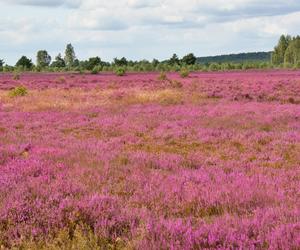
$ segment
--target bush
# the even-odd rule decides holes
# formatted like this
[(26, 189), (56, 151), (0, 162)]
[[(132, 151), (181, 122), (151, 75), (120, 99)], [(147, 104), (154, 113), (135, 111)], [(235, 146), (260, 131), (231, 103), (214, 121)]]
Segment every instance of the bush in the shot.
[(27, 95), (28, 92), (26, 87), (22, 86), (17, 86), (19, 87), (16, 87), (9, 92), (9, 96), (14, 97), (20, 96), (24, 96)]
[(102, 67), (98, 65), (94, 67), (91, 72), (93, 74), (98, 74), (101, 70), (102, 72)]
[(215, 63), (211, 63), (213, 64), (210, 64), (209, 69), (209, 71), (216, 71), (220, 70), (220, 65)]
[(126, 72), (124, 68), (118, 68), (115, 70), (115, 74), (118, 76), (124, 76)]
[(98, 74), (99, 72), (98, 67), (96, 66), (92, 69), (91, 74)]
[(180, 75), (183, 79), (184, 78), (188, 77), (190, 72), (189, 71), (187, 68), (182, 68), (180, 71)]

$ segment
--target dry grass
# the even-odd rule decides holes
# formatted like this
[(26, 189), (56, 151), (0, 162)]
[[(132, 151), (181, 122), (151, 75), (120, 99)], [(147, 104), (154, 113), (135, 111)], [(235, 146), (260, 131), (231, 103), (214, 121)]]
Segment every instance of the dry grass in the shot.
[(0, 91), (0, 103), (2, 103), (5, 108), (12, 109), (17, 109), (23, 111), (35, 111), (58, 110), (72, 110), (85, 109), (97, 106), (120, 105), (144, 104), (151, 103), (157, 103), (163, 105), (171, 105), (183, 103), (183, 93), (177, 90), (169, 89), (151, 91), (128, 89), (120, 95), (111, 89), (105, 90), (99, 90), (95, 89), (87, 91), (78, 88), (69, 90), (63, 89), (32, 90), (30, 90), (26, 96), (16, 98), (12, 98), (8, 95), (8, 91)]

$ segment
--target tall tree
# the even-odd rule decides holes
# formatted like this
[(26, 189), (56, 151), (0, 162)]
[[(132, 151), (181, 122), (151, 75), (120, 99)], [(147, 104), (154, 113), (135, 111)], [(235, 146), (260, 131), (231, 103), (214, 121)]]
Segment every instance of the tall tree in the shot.
[(126, 58), (124, 57), (120, 58), (122, 59), (114, 58), (114, 64), (118, 66), (127, 66), (128, 62)]
[(300, 63), (300, 37), (298, 36), (296, 37), (294, 37), (289, 44), (288, 48), (286, 50), (284, 58), (284, 63), (287, 64), (296, 65), (299, 61)]
[(49, 66), (51, 61), (51, 57), (46, 50), (41, 50), (37, 52), (37, 66), (43, 68)]
[(75, 48), (71, 45), (73, 44), (67, 44), (65, 52), (65, 57), (64, 59), (67, 66), (69, 67), (73, 66), (74, 60), (75, 62), (76, 57), (74, 49)]
[(183, 64), (189, 65), (193, 65), (195, 64), (197, 59), (194, 55), (193, 53), (190, 53), (188, 54), (181, 59), (183, 60), (181, 60)]
[(88, 62), (87, 60), (86, 68), (89, 70), (95, 69), (93, 68), (96, 66), (101, 66), (102, 64), (102, 63), (101, 59), (97, 56), (98, 57), (93, 57), (89, 58)]
[(169, 60), (169, 64), (172, 65), (179, 65), (180, 63), (180, 61), (177, 55), (178, 54), (173, 54), (171, 58)]
[(0, 67), (3, 67), (4, 63), (4, 60), (0, 59)]
[(51, 67), (63, 68), (67, 65), (66, 64), (60, 53), (54, 58), (56, 59), (52, 62)]
[(23, 56), (17, 61), (16, 66), (17, 67), (22, 67), (22, 68), (27, 70), (32, 68), (33, 66), (32, 60), (26, 57), (27, 56)]
[(292, 39), (291, 38), (289, 35), (285, 36), (286, 35), (282, 35), (279, 40), (277, 45), (274, 49), (274, 51), (272, 54), (272, 63), (276, 65), (282, 64), (284, 62), (285, 54), (286, 51)]

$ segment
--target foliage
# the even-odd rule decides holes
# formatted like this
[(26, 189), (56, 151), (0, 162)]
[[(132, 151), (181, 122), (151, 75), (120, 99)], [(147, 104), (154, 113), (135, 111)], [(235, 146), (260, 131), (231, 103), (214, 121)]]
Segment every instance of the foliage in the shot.
[(126, 72), (126, 70), (122, 67), (120, 67), (115, 70), (115, 74), (118, 76), (124, 76)]
[(177, 55), (176, 54), (172, 54), (174, 55), (168, 60), (168, 64), (171, 65), (179, 65), (180, 63), (180, 61)]
[(66, 66), (71, 67), (74, 65), (74, 60), (75, 62), (76, 57), (74, 49), (75, 48), (71, 45), (73, 44), (67, 44), (65, 51), (65, 55), (64, 60), (66, 64)]
[(128, 64), (128, 62), (126, 58), (124, 57), (120, 58), (122, 59), (114, 58), (114, 60), (113, 64), (117, 66), (127, 66)]
[(197, 59), (194, 55), (195, 54), (192, 53), (188, 54), (181, 59), (183, 60), (181, 60), (183, 64), (188, 65), (194, 65), (196, 63)]
[(51, 57), (46, 50), (41, 50), (37, 52), (37, 67), (44, 68), (49, 66), (51, 61)]
[(180, 72), (180, 76), (183, 78), (184, 78), (188, 77), (190, 72), (189, 71), (187, 68), (181, 68)]
[(4, 61), (5, 60), (0, 59), (0, 72), (3, 71)]
[(269, 62), (271, 58), (271, 52), (251, 52), (249, 53), (243, 53), (224, 55), (215, 56), (199, 57), (197, 59), (197, 63), (202, 64), (221, 63), (221, 64), (226, 63), (230, 63), (234, 64), (246, 62), (252, 61), (250, 62)]
[(66, 65), (65, 61), (62, 57), (60, 53), (54, 58), (56, 59), (52, 62), (51, 67), (56, 68), (64, 68)]
[(23, 96), (27, 95), (28, 92), (26, 87), (22, 86), (17, 86), (19, 87), (16, 87), (9, 92), (9, 96), (14, 97)]
[(100, 66), (94, 66), (94, 67), (91, 72), (91, 74), (98, 74), (102, 69), (102, 67)]
[(23, 56), (17, 61), (16, 66), (17, 67), (23, 70), (29, 70), (33, 68), (33, 64), (31, 59), (30, 59), (25, 56)]

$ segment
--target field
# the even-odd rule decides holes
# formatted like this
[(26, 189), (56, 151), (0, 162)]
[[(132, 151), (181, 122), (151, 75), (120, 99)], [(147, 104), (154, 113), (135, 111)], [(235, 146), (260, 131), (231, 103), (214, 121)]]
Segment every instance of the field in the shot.
[[(252, 72), (194, 73), (183, 79), (176, 73), (170, 73), (165, 77), (156, 73), (130, 74), (120, 77), (109, 74), (21, 74), (19, 78), (9, 74), (0, 74), (0, 244), (1, 248), (46, 249), (242, 249), (299, 249), (300, 243), (300, 71), (254, 71)], [(26, 86), (27, 95), (13, 97), (10, 92), (18, 85)]]

